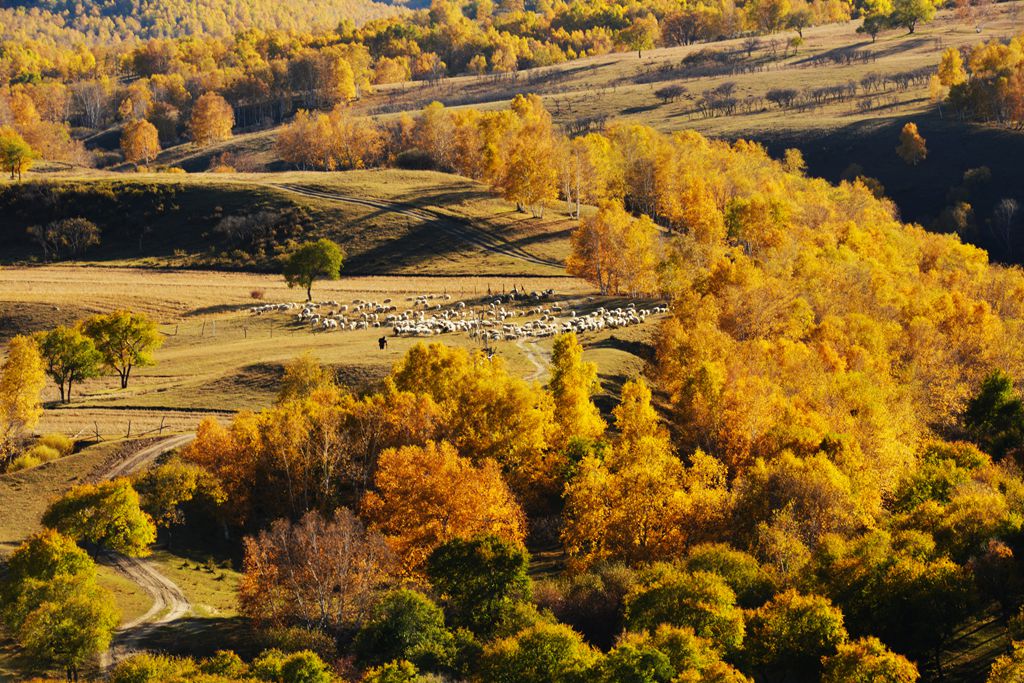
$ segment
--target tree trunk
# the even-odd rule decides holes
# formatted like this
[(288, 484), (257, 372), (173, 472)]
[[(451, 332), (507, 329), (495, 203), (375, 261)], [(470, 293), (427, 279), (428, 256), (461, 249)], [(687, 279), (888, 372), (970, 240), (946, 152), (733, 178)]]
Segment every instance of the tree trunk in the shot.
[(307, 301), (311, 301), (312, 300), (311, 293), (312, 282), (310, 282), (307, 286), (306, 290), (307, 292)]

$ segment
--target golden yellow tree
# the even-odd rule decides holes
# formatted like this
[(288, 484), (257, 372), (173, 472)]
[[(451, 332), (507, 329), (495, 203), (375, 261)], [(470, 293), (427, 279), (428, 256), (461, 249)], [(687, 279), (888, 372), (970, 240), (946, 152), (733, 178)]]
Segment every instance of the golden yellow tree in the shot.
[(550, 449), (555, 427), (552, 397), (538, 385), (529, 383), (509, 373), (502, 359), (439, 344), (417, 344), (395, 367), (393, 378), (398, 389), (428, 396), (439, 405), (441, 414), (438, 424), (439, 436), (452, 443), (461, 454), (476, 462), (491, 458), (500, 464), (515, 491), (527, 505), (539, 496), (558, 494), (562, 467), (561, 456)]
[(537, 95), (517, 95), (510, 106), (518, 119), (518, 125), (500, 140), (497, 172), (491, 181), (507, 200), (514, 202), (520, 211), (528, 207), (535, 216), (543, 216), (545, 203), (557, 196), (558, 182), (558, 169), (557, 162), (558, 142), (550, 116)]
[(942, 85), (948, 88), (962, 84), (967, 80), (967, 74), (964, 65), (963, 58), (958, 48), (950, 47), (943, 52), (938, 69), (937, 74)]
[(660, 231), (647, 215), (636, 218), (629, 215), (619, 201), (603, 202), (597, 213), (583, 220), (571, 236), (571, 252), (567, 262), (568, 272), (596, 284), (603, 293), (627, 293), (634, 296), (655, 294), (659, 289), (658, 269), (661, 259)]
[(598, 387), (596, 364), (582, 360), (583, 348), (575, 333), (567, 333), (555, 337), (552, 348), (551, 379), (548, 385), (554, 400), (554, 415), (559, 427), (557, 445), (564, 448), (572, 438), (595, 440), (602, 436), (606, 426), (591, 398)]
[(125, 160), (131, 163), (148, 163), (158, 155), (161, 150), (157, 130), (150, 122), (143, 119), (135, 119), (126, 124), (123, 130), (120, 143)]
[(364, 496), (361, 509), (369, 521), (383, 533), (389, 544), (399, 556), (408, 572), (415, 573), (420, 570), (432, 551), (449, 540), (485, 534), (493, 534), (521, 546), (525, 533), (525, 517), (502, 478), (497, 462), (485, 460), (476, 465), (468, 458), (461, 457), (451, 444), (429, 442), (423, 446), (410, 446), (389, 450), (381, 454), (374, 479), (375, 489)]
[(19, 335), (12, 338), (8, 343), (6, 357), (0, 369), (0, 469), (6, 468), (12, 458), (22, 436), (37, 424), (43, 411), (40, 395), (46, 383), (45, 365), (35, 342), (29, 337)]
[(569, 212), (572, 217), (580, 219), (581, 203), (597, 204), (621, 190), (622, 180), (616, 173), (622, 168), (615, 158), (616, 151), (607, 137), (598, 133), (591, 133), (583, 136), (563, 141), (559, 155), (562, 162), (559, 169), (562, 193), (567, 203)]
[(900, 158), (909, 165), (915, 166), (925, 159), (927, 155), (926, 141), (920, 134), (916, 124), (912, 122), (907, 122), (901, 130), (900, 139), (900, 144), (897, 146), (896, 151)]
[(694, 455), (691, 467), (685, 467), (675, 454), (667, 434), (651, 404), (651, 394), (643, 380), (634, 380), (623, 386), (622, 401), (615, 411), (616, 423), (621, 435), (604, 461), (592, 456), (583, 460), (577, 474), (565, 487), (566, 508), (562, 539), (572, 567), (582, 569), (602, 560), (614, 559), (637, 563), (679, 556), (686, 546), (712, 531), (726, 514), (728, 497), (723, 466), (716, 460), (699, 452)]
[(202, 147), (231, 137), (235, 121), (234, 112), (230, 104), (221, 96), (213, 92), (205, 92), (195, 103), (189, 122), (189, 129), (193, 142), (198, 146)]

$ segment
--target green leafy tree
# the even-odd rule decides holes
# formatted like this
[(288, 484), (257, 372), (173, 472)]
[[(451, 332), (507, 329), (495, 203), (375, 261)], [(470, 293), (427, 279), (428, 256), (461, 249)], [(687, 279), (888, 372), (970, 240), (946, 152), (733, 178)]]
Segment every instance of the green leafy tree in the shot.
[(94, 485), (86, 484), (77, 486), (49, 506), (43, 517), (44, 524), (80, 542), (93, 543), (130, 556), (142, 556), (148, 554), (148, 546), (155, 541), (156, 529), (150, 517), (141, 509), (139, 496), (128, 479), (122, 478)]
[(626, 599), (626, 624), (632, 630), (654, 631), (662, 624), (692, 627), (697, 635), (709, 639), (727, 650), (737, 650), (743, 642), (745, 629), (742, 611), (736, 604), (736, 595), (721, 576), (707, 572), (684, 572), (667, 565), (655, 565), (639, 586)]
[(827, 598), (814, 595), (801, 595), (792, 589), (779, 594), (753, 613), (748, 623), (747, 655), (754, 667), (763, 672), (783, 673), (792, 671), (799, 680), (811, 680), (819, 677), (822, 658), (834, 654), (838, 646), (847, 640), (842, 611), (833, 606)]
[(117, 372), (121, 381), (121, 389), (127, 388), (132, 370), (138, 366), (145, 366), (154, 364), (152, 353), (164, 343), (156, 323), (144, 314), (121, 310), (91, 317), (82, 324), (82, 332), (92, 339), (105, 364)]
[(969, 401), (964, 418), (964, 423), (973, 440), (985, 451), (996, 458), (1001, 458), (1010, 452), (1020, 448), (1024, 442), (1024, 401), (1014, 387), (1012, 378), (1004, 372), (996, 370), (986, 378), (977, 394)]
[(531, 600), (531, 582), (528, 575), (529, 555), (526, 550), (491, 534), (468, 540), (454, 539), (437, 548), (428, 559), (427, 571), (431, 584), (441, 597), (455, 625), (465, 627), (480, 635), (489, 636), (515, 604)]
[(584, 642), (579, 634), (567, 626), (540, 622), (529, 627), (515, 635), (497, 640), (486, 647), (479, 660), (479, 674), (481, 679), (493, 683), (573, 683), (579, 680), (597, 661), (597, 654)]
[(372, 664), (380, 664), (394, 660), (408, 660), (421, 669), (436, 669), (450, 665), (454, 655), (454, 639), (452, 633), (445, 627), (443, 611), (423, 594), (409, 590), (398, 590), (387, 594), (376, 607), (371, 617), (358, 633), (355, 642), (355, 650), (362, 661)]
[(5, 607), (5, 619), (8, 611), (18, 600), (19, 594), (30, 580), (45, 582), (59, 576), (95, 576), (95, 565), (87, 553), (83, 550), (71, 539), (51, 529), (43, 529), (32, 536), (20, 545), (6, 562), (7, 574), (0, 583), (0, 601)]
[(140, 497), (140, 505), (143, 511), (151, 517), (158, 526), (168, 529), (185, 521), (182, 506), (199, 498), (215, 505), (224, 501), (225, 496), (216, 479), (199, 466), (176, 458), (150, 469), (135, 479), (134, 486)]
[(294, 653), (288, 656), (282, 664), (280, 682), (285, 683), (332, 683), (334, 678), (328, 666), (316, 653), (307, 650)]
[(936, 14), (936, 6), (933, 0), (893, 0), (893, 10), (889, 18), (892, 25), (905, 28), (913, 35), (918, 23), (930, 22)]
[(300, 286), (306, 289), (307, 300), (312, 300), (311, 290), (314, 282), (318, 279), (338, 280), (345, 256), (344, 250), (334, 242), (325, 238), (314, 242), (305, 243), (290, 253), (286, 259), (284, 269), (284, 276), (289, 287)]
[(412, 663), (404, 660), (396, 660), (368, 670), (362, 679), (362, 683), (414, 683), (420, 679), (418, 670)]
[(93, 341), (76, 329), (63, 326), (51, 330), (37, 335), (36, 339), (46, 366), (46, 372), (59, 388), (61, 402), (71, 402), (73, 384), (97, 376), (103, 359)]
[(726, 544), (718, 543), (709, 543), (693, 546), (686, 559), (685, 566), (690, 572), (699, 571), (711, 572), (722, 577), (736, 595), (738, 604), (745, 608), (757, 608), (770, 598), (773, 592), (773, 583), (770, 576), (750, 554), (737, 550)]
[(620, 644), (608, 653), (594, 669), (591, 680), (601, 683), (667, 683), (675, 678), (676, 671), (667, 655), (652, 646), (638, 646), (630, 644)]
[(657, 18), (650, 14), (632, 20), (630, 26), (622, 31), (621, 36), (623, 42), (638, 53), (638, 58), (642, 58), (642, 50), (654, 48), (660, 34), (660, 30)]
[(869, 14), (864, 17), (861, 26), (857, 28), (857, 33), (864, 33), (870, 36), (873, 42), (875, 42), (879, 33), (890, 25), (888, 16), (880, 14)]
[(91, 558), (70, 539), (50, 529), (44, 529), (27, 540), (14, 552), (8, 562), (8, 571), (0, 587), (4, 622), (24, 652), (38, 665), (64, 667), (69, 681), (77, 680), (81, 668), (90, 659), (109, 646), (113, 631), (120, 619), (111, 595), (96, 584), (96, 568)]
[(822, 683), (916, 683), (920, 676), (916, 666), (904, 657), (888, 649), (881, 641), (874, 637), (866, 637), (853, 642), (838, 645), (837, 653), (824, 659), (824, 671), (821, 679)]
[(113, 632), (120, 620), (120, 615), (113, 603), (111, 595), (90, 581), (56, 579), (47, 586), (46, 596), (27, 616), (16, 631), (18, 642), (32, 659), (41, 664), (65, 668), (69, 681), (77, 681), (82, 667), (91, 659), (109, 647)]

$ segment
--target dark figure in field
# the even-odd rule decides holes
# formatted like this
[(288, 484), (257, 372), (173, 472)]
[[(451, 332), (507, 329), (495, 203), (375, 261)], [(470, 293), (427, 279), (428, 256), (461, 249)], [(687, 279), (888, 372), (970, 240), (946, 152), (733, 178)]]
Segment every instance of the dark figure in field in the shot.
[(385, 350), (387, 346), (387, 340), (386, 336), (383, 336), (378, 339), (378, 342), (380, 350)]

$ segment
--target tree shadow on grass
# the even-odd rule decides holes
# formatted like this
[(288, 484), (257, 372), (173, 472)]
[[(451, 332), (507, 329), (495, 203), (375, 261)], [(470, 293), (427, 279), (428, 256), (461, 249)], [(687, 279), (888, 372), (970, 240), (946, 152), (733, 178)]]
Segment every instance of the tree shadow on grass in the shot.
[(188, 656), (199, 658), (211, 656), (218, 650), (233, 650), (245, 659), (249, 659), (259, 654), (259, 639), (249, 619), (243, 617), (213, 618), (188, 617), (150, 628), (136, 642), (139, 649), (156, 651), (179, 656)]

